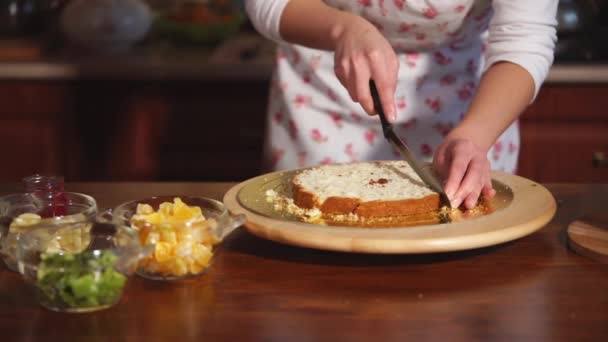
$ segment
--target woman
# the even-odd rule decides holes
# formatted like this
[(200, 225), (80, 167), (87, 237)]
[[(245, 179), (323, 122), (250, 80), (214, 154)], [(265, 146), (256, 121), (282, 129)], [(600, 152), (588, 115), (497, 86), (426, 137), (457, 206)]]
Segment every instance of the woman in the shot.
[(369, 88), (369, 79), (375, 81), (385, 111), (400, 135), (423, 160), (431, 160), (445, 181), (445, 190), (453, 206), (474, 207), (480, 195), (494, 196), (489, 169), (515, 172), (519, 147), (518, 116), (535, 97), (552, 63), (556, 34), (556, 0), (247, 0), (247, 10), (253, 24), (262, 34), (280, 43), (270, 97), (268, 126), (265, 153), (271, 168), (282, 169), (328, 163), (364, 160), (394, 159), (399, 156), (382, 137), (379, 121), (375, 114)]

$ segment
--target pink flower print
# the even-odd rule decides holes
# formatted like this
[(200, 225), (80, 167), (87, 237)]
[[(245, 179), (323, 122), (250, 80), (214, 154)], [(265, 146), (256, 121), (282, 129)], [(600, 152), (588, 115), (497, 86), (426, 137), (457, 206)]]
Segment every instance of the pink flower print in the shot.
[(465, 10), (465, 6), (464, 5), (460, 5), (458, 6), (453, 10), (457, 13), (460, 13)]
[(465, 101), (469, 99), (472, 95), (472, 91), (467, 88), (461, 88), (459, 89), (458, 90), (458, 95), (461, 100)]
[(286, 59), (287, 56), (286, 56), (285, 52), (282, 51), (278, 51), (277, 54), (277, 58), (279, 61), (285, 59)]
[(416, 33), (415, 38), (418, 41), (422, 41), (426, 39), (426, 34), (422, 33)]
[(319, 143), (326, 142), (328, 139), (328, 137), (322, 134), (319, 129), (316, 128), (311, 130), (311, 136), (312, 140)]
[(473, 81), (469, 81), (464, 84), (457, 91), (460, 99), (464, 101), (469, 99), (472, 95), (475, 88), (475, 84)]
[(324, 165), (331, 164), (333, 163), (333, 159), (330, 157), (327, 157), (323, 158), (320, 162), (320, 164)]
[(278, 124), (280, 124), (281, 123), (284, 116), (283, 112), (281, 111), (277, 111), (273, 116), (274, 121)]
[(453, 128), (453, 124), (449, 123), (436, 123), (433, 127), (436, 131), (444, 137), (447, 136), (452, 129)]
[(364, 138), (367, 142), (369, 145), (373, 145), (377, 137), (378, 133), (373, 129), (368, 129), (364, 134)]
[(298, 153), (298, 166), (300, 167), (304, 167), (306, 164), (307, 153), (306, 151), (302, 151)]
[(302, 76), (302, 81), (306, 84), (310, 84), (311, 82), (311, 76), (310, 72), (304, 72)]
[(289, 135), (292, 140), (294, 140), (297, 138), (298, 130), (296, 123), (291, 119), (288, 122), (288, 129)]
[(510, 142), (508, 146), (508, 152), (509, 154), (513, 154), (518, 150), (518, 146), (512, 142)]
[(443, 86), (449, 86), (455, 83), (456, 79), (456, 77), (452, 74), (445, 74), (440, 80), (440, 84)]
[(358, 2), (359, 6), (364, 7), (371, 7), (372, 5), (372, 1), (370, 0), (358, 0)]
[(438, 15), (438, 11), (434, 8), (432, 7), (430, 7), (423, 10), (423, 12), (424, 16), (429, 19), (433, 19)]
[(393, 0), (393, 2), (396, 8), (403, 11), (406, 0)]
[(312, 102), (312, 97), (299, 94), (295, 97), (294, 101), (296, 108), (300, 108), (304, 106), (309, 106)]
[(382, 16), (386, 16), (388, 12), (388, 11), (385, 6), (385, 0), (379, 0), (379, 5), (381, 13)]
[(401, 23), (399, 26), (398, 32), (401, 33), (405, 33), (409, 32), (413, 29), (417, 27), (417, 25), (415, 24)]
[(421, 148), (421, 152), (423, 156), (428, 157), (432, 156), (433, 150), (429, 144), (425, 143), (423, 144), (422, 144), (420, 148)]
[(288, 84), (285, 82), (281, 82), (279, 85), (279, 89), (282, 91), (284, 91), (288, 88)]
[(353, 112), (354, 113), (350, 113), (352, 114), (350, 115), (352, 119), (356, 122), (361, 122), (363, 118), (362, 117), (362, 116), (358, 114)]
[(350, 157), (350, 158), (352, 161), (356, 161), (357, 159), (357, 153), (354, 149), (354, 145), (351, 143), (350, 143), (346, 145), (345, 150), (345, 154)]
[(449, 23), (448, 22), (444, 22), (444, 23), (437, 24), (437, 28), (439, 32), (445, 32), (447, 29)]
[(407, 106), (404, 96), (400, 96), (396, 98), (396, 103), (397, 109), (401, 110), (405, 110)]
[(300, 59), (300, 54), (299, 52), (295, 50), (291, 50), (292, 54), (292, 64), (295, 65), (299, 64), (301, 57)]
[(498, 141), (494, 144), (493, 149), (493, 151), (492, 156), (495, 161), (498, 161), (500, 157), (503, 147), (502, 142)]
[[(454, 51), (458, 51), (461, 50), (466, 47), (465, 47), (460, 44), (465, 43), (465, 39), (463, 38), (458, 38), (451, 42), (449, 46), (450, 50)], [(464, 45), (466, 46), (466, 44)]]
[(495, 144), (493, 149), (492, 147), (492, 159), (494, 159), (494, 161), (498, 161), (500, 158), (500, 152), (503, 150), (499, 148), (498, 147), (497, 149)]
[(343, 119), (341, 114), (336, 112), (330, 111), (328, 111), (328, 113), (335, 125), (339, 128), (341, 128), (343, 125), (342, 121)]
[(410, 68), (415, 68), (418, 60), (419, 58), (419, 53), (406, 53), (405, 57), (407, 66)]
[(469, 59), (467, 63), (466, 71), (471, 74), (475, 74), (477, 69), (477, 65), (475, 63), (473, 59)]
[(276, 166), (284, 154), (285, 151), (283, 149), (279, 149), (273, 148), (272, 155), (271, 164), (274, 166)]
[(413, 118), (403, 123), (399, 124), (399, 128), (400, 127), (404, 129), (411, 129), (415, 128), (417, 123), (417, 119), (415, 118)]
[(332, 89), (328, 89), (327, 91), (327, 95), (330, 100), (334, 102), (337, 102), (338, 100), (338, 98), (334, 91)]
[(450, 57), (445, 56), (442, 52), (438, 51), (434, 54), (434, 58), (436, 62), (437, 63), (441, 65), (446, 65), (452, 63), (452, 58)]
[(437, 113), (441, 110), (441, 105), (442, 107), (441, 101), (439, 97), (435, 97), (434, 99), (430, 98), (427, 98), (425, 101), (428, 107)]

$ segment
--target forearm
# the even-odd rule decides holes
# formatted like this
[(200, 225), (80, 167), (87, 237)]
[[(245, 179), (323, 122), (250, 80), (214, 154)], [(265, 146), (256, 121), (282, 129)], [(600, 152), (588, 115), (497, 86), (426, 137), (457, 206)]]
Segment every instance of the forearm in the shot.
[(535, 83), (531, 75), (523, 68), (518, 65), (508, 62), (501, 62), (493, 65), (484, 73), (476, 94), (462, 121), (450, 134), (450, 138), (463, 138), (472, 140), (477, 146), (487, 151), (512, 122), (523, 112), (533, 98), (535, 91)]
[(371, 30), (374, 26), (360, 17), (328, 6), (320, 0), (290, 0), (283, 12), (280, 22), (280, 33), (282, 38), (289, 42), (313, 48), (333, 51), (335, 47), (336, 42), (349, 25), (359, 24), (364, 25), (369, 25)]

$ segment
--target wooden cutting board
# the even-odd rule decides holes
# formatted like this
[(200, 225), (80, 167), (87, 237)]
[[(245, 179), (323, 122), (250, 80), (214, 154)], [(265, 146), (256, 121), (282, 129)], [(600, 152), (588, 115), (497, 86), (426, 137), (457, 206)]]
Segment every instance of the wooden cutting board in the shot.
[(264, 175), (248, 180), (233, 187), (224, 196), (224, 204), (233, 214), (245, 214), (247, 218), (245, 227), (249, 232), (262, 238), (297, 246), (327, 250), (362, 253), (397, 254), (442, 252), (472, 249), (494, 245), (521, 238), (540, 229), (550, 221), (556, 212), (556, 203), (550, 192), (540, 184), (518, 176), (500, 172), (493, 172), (492, 177), (495, 185), (500, 187), (501, 192), (509, 191), (510, 196), (497, 196), (497, 200), (505, 203), (495, 203), (499, 209), (488, 215), (465, 221), (412, 227), (370, 228), (329, 226), (301, 222), (264, 209), (266, 189), (286, 187), (290, 177), (298, 170), (287, 172), (278, 172)]
[(585, 256), (604, 263), (608, 263), (608, 215), (597, 213), (588, 216), (582, 217), (572, 222), (567, 228), (568, 246), (578, 254)]

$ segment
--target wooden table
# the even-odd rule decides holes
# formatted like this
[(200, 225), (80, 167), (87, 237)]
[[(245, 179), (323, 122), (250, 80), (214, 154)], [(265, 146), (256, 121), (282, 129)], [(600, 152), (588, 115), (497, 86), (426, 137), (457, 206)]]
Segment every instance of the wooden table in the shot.
[[(111, 309), (89, 314), (67, 314), (51, 312), (39, 307), (18, 275), (0, 267), (0, 334), (2, 341), (30, 341), (46, 339), (76, 341), (194, 340), (199, 341), (332, 341), (353, 340), (376, 341), (415, 341), (430, 340), (453, 341), (522, 341), (608, 341), (608, 266), (579, 256), (567, 249), (564, 236), (565, 228), (574, 218), (603, 208), (608, 201), (608, 185), (560, 185), (548, 185), (558, 201), (559, 208), (556, 217), (547, 227), (532, 235), (507, 244), (465, 252), (411, 256), (355, 255), (305, 249), (278, 244), (252, 236), (242, 229), (236, 230), (224, 242), (209, 273), (194, 280), (172, 283), (155, 282), (134, 277), (128, 284), (121, 302)], [(101, 208), (111, 207), (123, 201), (161, 194), (196, 194), (220, 199), (232, 183), (91, 183), (67, 185), (70, 190), (90, 194), (96, 198)], [(18, 189), (13, 185), (2, 185), (0, 194)]]

